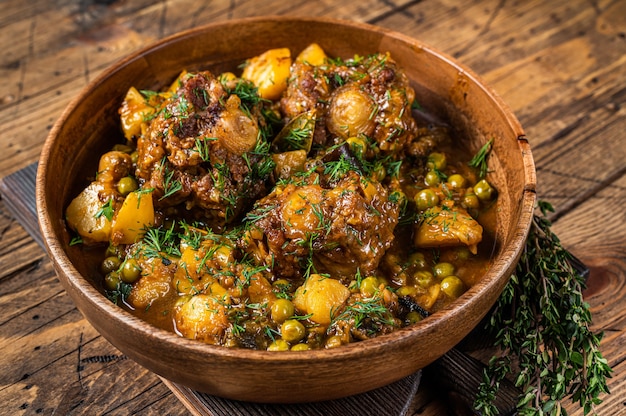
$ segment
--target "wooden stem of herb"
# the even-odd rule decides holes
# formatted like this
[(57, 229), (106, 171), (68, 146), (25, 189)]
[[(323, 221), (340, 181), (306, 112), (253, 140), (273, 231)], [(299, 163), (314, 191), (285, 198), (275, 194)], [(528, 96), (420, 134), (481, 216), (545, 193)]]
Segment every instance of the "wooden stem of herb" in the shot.
[(592, 319), (588, 304), (583, 299), (584, 277), (571, 266), (571, 254), (561, 246), (559, 239), (551, 230), (551, 224), (546, 218), (546, 211), (553, 211), (552, 206), (545, 202), (538, 202), (542, 214), (534, 216), (526, 245), (516, 269), (490, 316), (487, 328), (495, 334), (495, 345), (501, 349), (490, 361), (478, 391), (474, 405), (475, 409), (485, 416), (498, 414), (493, 402), (501, 382), (507, 374), (517, 374), (513, 382), (522, 392), (517, 403), (519, 415), (557, 415), (566, 414), (560, 401), (568, 397), (574, 402), (578, 402), (586, 414), (593, 412), (593, 406), (601, 402), (600, 395), (609, 392), (606, 381), (612, 371), (599, 349), (602, 333), (594, 334), (590, 329)]

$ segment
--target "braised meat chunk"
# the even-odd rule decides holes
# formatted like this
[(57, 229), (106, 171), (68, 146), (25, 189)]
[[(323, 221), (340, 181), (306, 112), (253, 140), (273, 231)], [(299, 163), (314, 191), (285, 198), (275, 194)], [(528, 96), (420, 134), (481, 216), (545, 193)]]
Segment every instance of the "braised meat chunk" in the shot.
[(249, 218), (256, 218), (251, 225), (262, 233), (251, 233), (255, 242), (252, 247), (264, 246), (266, 264), (272, 264), (276, 274), (286, 278), (299, 278), (312, 271), (330, 274), (347, 282), (358, 272), (367, 275), (375, 271), (382, 257), (394, 238), (393, 232), (398, 220), (399, 204), (390, 200), (386, 188), (361, 176), (351, 170), (332, 186), (323, 187), (324, 179), (314, 176), (301, 183), (292, 183), (278, 187), (266, 197), (258, 201)]
[(395, 61), (387, 54), (378, 53), (367, 57), (350, 60), (327, 60), (326, 64), (317, 66), (299, 62), (294, 63), (286, 92), (280, 102), (282, 111), (288, 120), (306, 111), (316, 110), (317, 120), (315, 142), (319, 144), (336, 144), (351, 137), (362, 135), (372, 138), (379, 150), (386, 153), (398, 153), (416, 137), (417, 126), (411, 114), (411, 106), (414, 102), (415, 94), (405, 74), (397, 68)]
[(273, 167), (273, 162), (267, 151), (267, 143), (261, 132), (265, 124), (258, 100), (245, 102), (237, 93), (237, 88), (253, 87), (240, 79), (231, 91), (228, 83), (215, 77), (209, 72), (183, 75), (179, 80), (179, 88), (164, 101), (143, 135), (137, 139), (137, 159), (136, 175), (144, 187), (154, 188), (153, 195), (157, 208), (175, 208), (184, 216), (205, 221), (210, 225), (219, 229), (234, 219), (257, 198), (266, 192), (266, 181)]

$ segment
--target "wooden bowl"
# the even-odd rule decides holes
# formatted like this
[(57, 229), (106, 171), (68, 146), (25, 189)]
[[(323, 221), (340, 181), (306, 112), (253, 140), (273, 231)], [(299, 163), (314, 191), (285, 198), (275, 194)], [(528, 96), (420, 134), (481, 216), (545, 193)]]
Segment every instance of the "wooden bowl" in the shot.
[[(146, 368), (172, 381), (206, 393), (232, 399), (261, 402), (300, 402), (332, 399), (363, 392), (394, 382), (424, 367), (448, 351), (476, 326), (494, 303), (514, 269), (525, 241), (533, 213), (536, 181), (532, 156), (520, 124), (505, 104), (474, 74), (448, 56), (418, 41), (386, 29), (362, 24), (323, 19), (267, 17), (217, 23), (176, 34), (129, 56), (102, 73), (69, 105), (50, 133), (42, 151), (37, 178), (37, 202), (41, 230), (59, 279), (81, 312), (100, 333), (122, 352)], [(470, 148), (476, 150), (490, 138), (495, 138), (490, 166), (494, 171), (489, 179), (499, 191), (498, 223), (491, 266), (480, 281), (450, 306), (415, 325), (380, 337), (330, 350), (314, 350), (301, 353), (278, 353), (211, 346), (159, 329), (131, 315), (109, 301), (101, 292), (96, 258), (86, 248), (68, 245), (71, 239), (63, 219), (68, 202), (86, 185), (85, 178), (93, 174), (99, 155), (111, 147), (111, 138), (120, 135), (117, 110), (128, 88), (154, 89), (170, 83), (182, 69), (210, 68), (215, 73), (236, 69), (241, 62), (270, 48), (290, 47), (295, 54), (312, 42), (317, 42), (332, 56), (348, 57), (388, 51), (412, 81), (419, 102), (427, 111), (448, 122), (470, 139)]]

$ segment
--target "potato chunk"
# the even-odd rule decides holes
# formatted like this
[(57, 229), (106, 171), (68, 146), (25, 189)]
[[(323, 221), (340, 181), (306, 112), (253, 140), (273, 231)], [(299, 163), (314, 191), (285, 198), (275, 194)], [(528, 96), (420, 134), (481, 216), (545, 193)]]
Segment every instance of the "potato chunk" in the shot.
[(130, 87), (119, 110), (122, 130), (126, 138), (130, 140), (134, 137), (138, 137), (142, 132), (142, 125), (145, 129), (145, 120), (154, 113), (154, 108), (152, 108), (142, 94), (134, 87)]
[(154, 225), (155, 221), (155, 215), (151, 193), (136, 191), (128, 194), (113, 221), (111, 229), (112, 241), (117, 244), (131, 244), (139, 240), (144, 234), (146, 229)]
[(175, 261), (162, 261), (162, 259), (157, 257), (149, 257), (139, 256), (137, 259), (142, 270), (142, 276), (132, 287), (128, 300), (129, 304), (138, 309), (145, 309), (151, 306), (153, 303), (165, 298), (171, 289), (171, 276), (174, 272), (177, 266)]
[(175, 289), (178, 294), (185, 294), (190, 295), (203, 293), (221, 296), (227, 293), (226, 289), (221, 286), (215, 274), (225, 271), (229, 271), (229, 266), (234, 263), (233, 252), (232, 247), (222, 244), (218, 244), (211, 240), (204, 240), (197, 249), (189, 245), (183, 249), (178, 268), (175, 273), (173, 283)]
[(228, 318), (224, 299), (214, 297), (210, 295), (201, 294), (189, 298), (189, 299), (178, 304), (175, 313), (175, 321), (177, 330), (186, 338), (200, 340), (212, 344), (217, 344), (230, 324)]
[(323, 198), (323, 191), (321, 187), (317, 185), (310, 185), (297, 188), (295, 192), (291, 193), (282, 208), (282, 223), (290, 225), (284, 229), (286, 237), (292, 239), (299, 239), (306, 240), (308, 236), (320, 227), (319, 206)]
[(106, 215), (100, 215), (104, 204), (99, 195), (104, 192), (105, 188), (103, 184), (96, 182), (92, 182), (71, 202), (66, 211), (66, 219), (69, 226), (80, 235), (85, 242), (107, 242), (111, 233), (111, 222)]
[(269, 50), (255, 57), (248, 60), (242, 74), (242, 78), (249, 80), (258, 88), (258, 93), (260, 97), (271, 100), (277, 100), (287, 88), (287, 81), (290, 75), (290, 69), (292, 62), (290, 51), (288, 48), (279, 48)]
[(415, 246), (420, 248), (439, 247), (448, 247), (453, 246), (466, 245), (472, 253), (476, 254), (478, 244), (482, 239), (482, 226), (467, 213), (463, 208), (457, 207), (446, 207), (436, 206), (426, 211), (424, 221), (419, 225), (415, 234)]
[(300, 286), (296, 291), (293, 301), (295, 307), (305, 314), (311, 314), (311, 320), (319, 324), (326, 325), (330, 324), (334, 313), (343, 305), (350, 295), (350, 290), (339, 281), (335, 279), (317, 274), (312, 274), (306, 281), (304, 285)]
[(312, 43), (300, 52), (295, 61), (301, 62), (305, 62), (311, 65), (316, 66), (322, 65), (326, 62), (327, 56), (323, 49), (316, 43)]

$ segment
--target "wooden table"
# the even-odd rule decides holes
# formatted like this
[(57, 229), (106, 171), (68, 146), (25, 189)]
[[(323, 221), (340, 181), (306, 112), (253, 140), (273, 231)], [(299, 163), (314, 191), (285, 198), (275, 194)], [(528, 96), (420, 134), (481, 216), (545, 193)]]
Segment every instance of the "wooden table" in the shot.
[[(0, 134), (0, 178), (36, 162), (45, 136), (70, 100), (92, 79), (115, 60), (161, 37), (208, 22), (258, 15), (328, 16), (372, 23), (408, 34), (452, 55), (481, 75), (510, 105), (526, 129), (537, 167), (539, 197), (555, 205), (554, 229), (566, 246), (590, 267), (591, 273), (586, 297), (592, 308), (595, 329), (606, 332), (601, 349), (616, 373), (609, 383), (612, 393), (596, 411), (602, 415), (626, 414), (626, 81), (626, 1), (614, 0), (581, 0), (529, 1), (477, 0), (470, 2), (406, 0), (319, 1), (249, 0), (86, 0), (78, 1), (26, 0), (1, 0), (0, 7), (0, 118), (4, 126)], [(0, 203), (0, 414), (135, 414), (182, 415), (190, 413), (158, 377), (129, 360), (107, 342), (81, 316), (59, 284), (46, 254), (7, 209), (6, 200)], [(414, 402), (411, 414), (440, 415), (446, 412), (445, 402), (438, 397), (435, 387), (425, 378)], [(564, 403), (570, 415), (583, 415), (576, 405)]]

